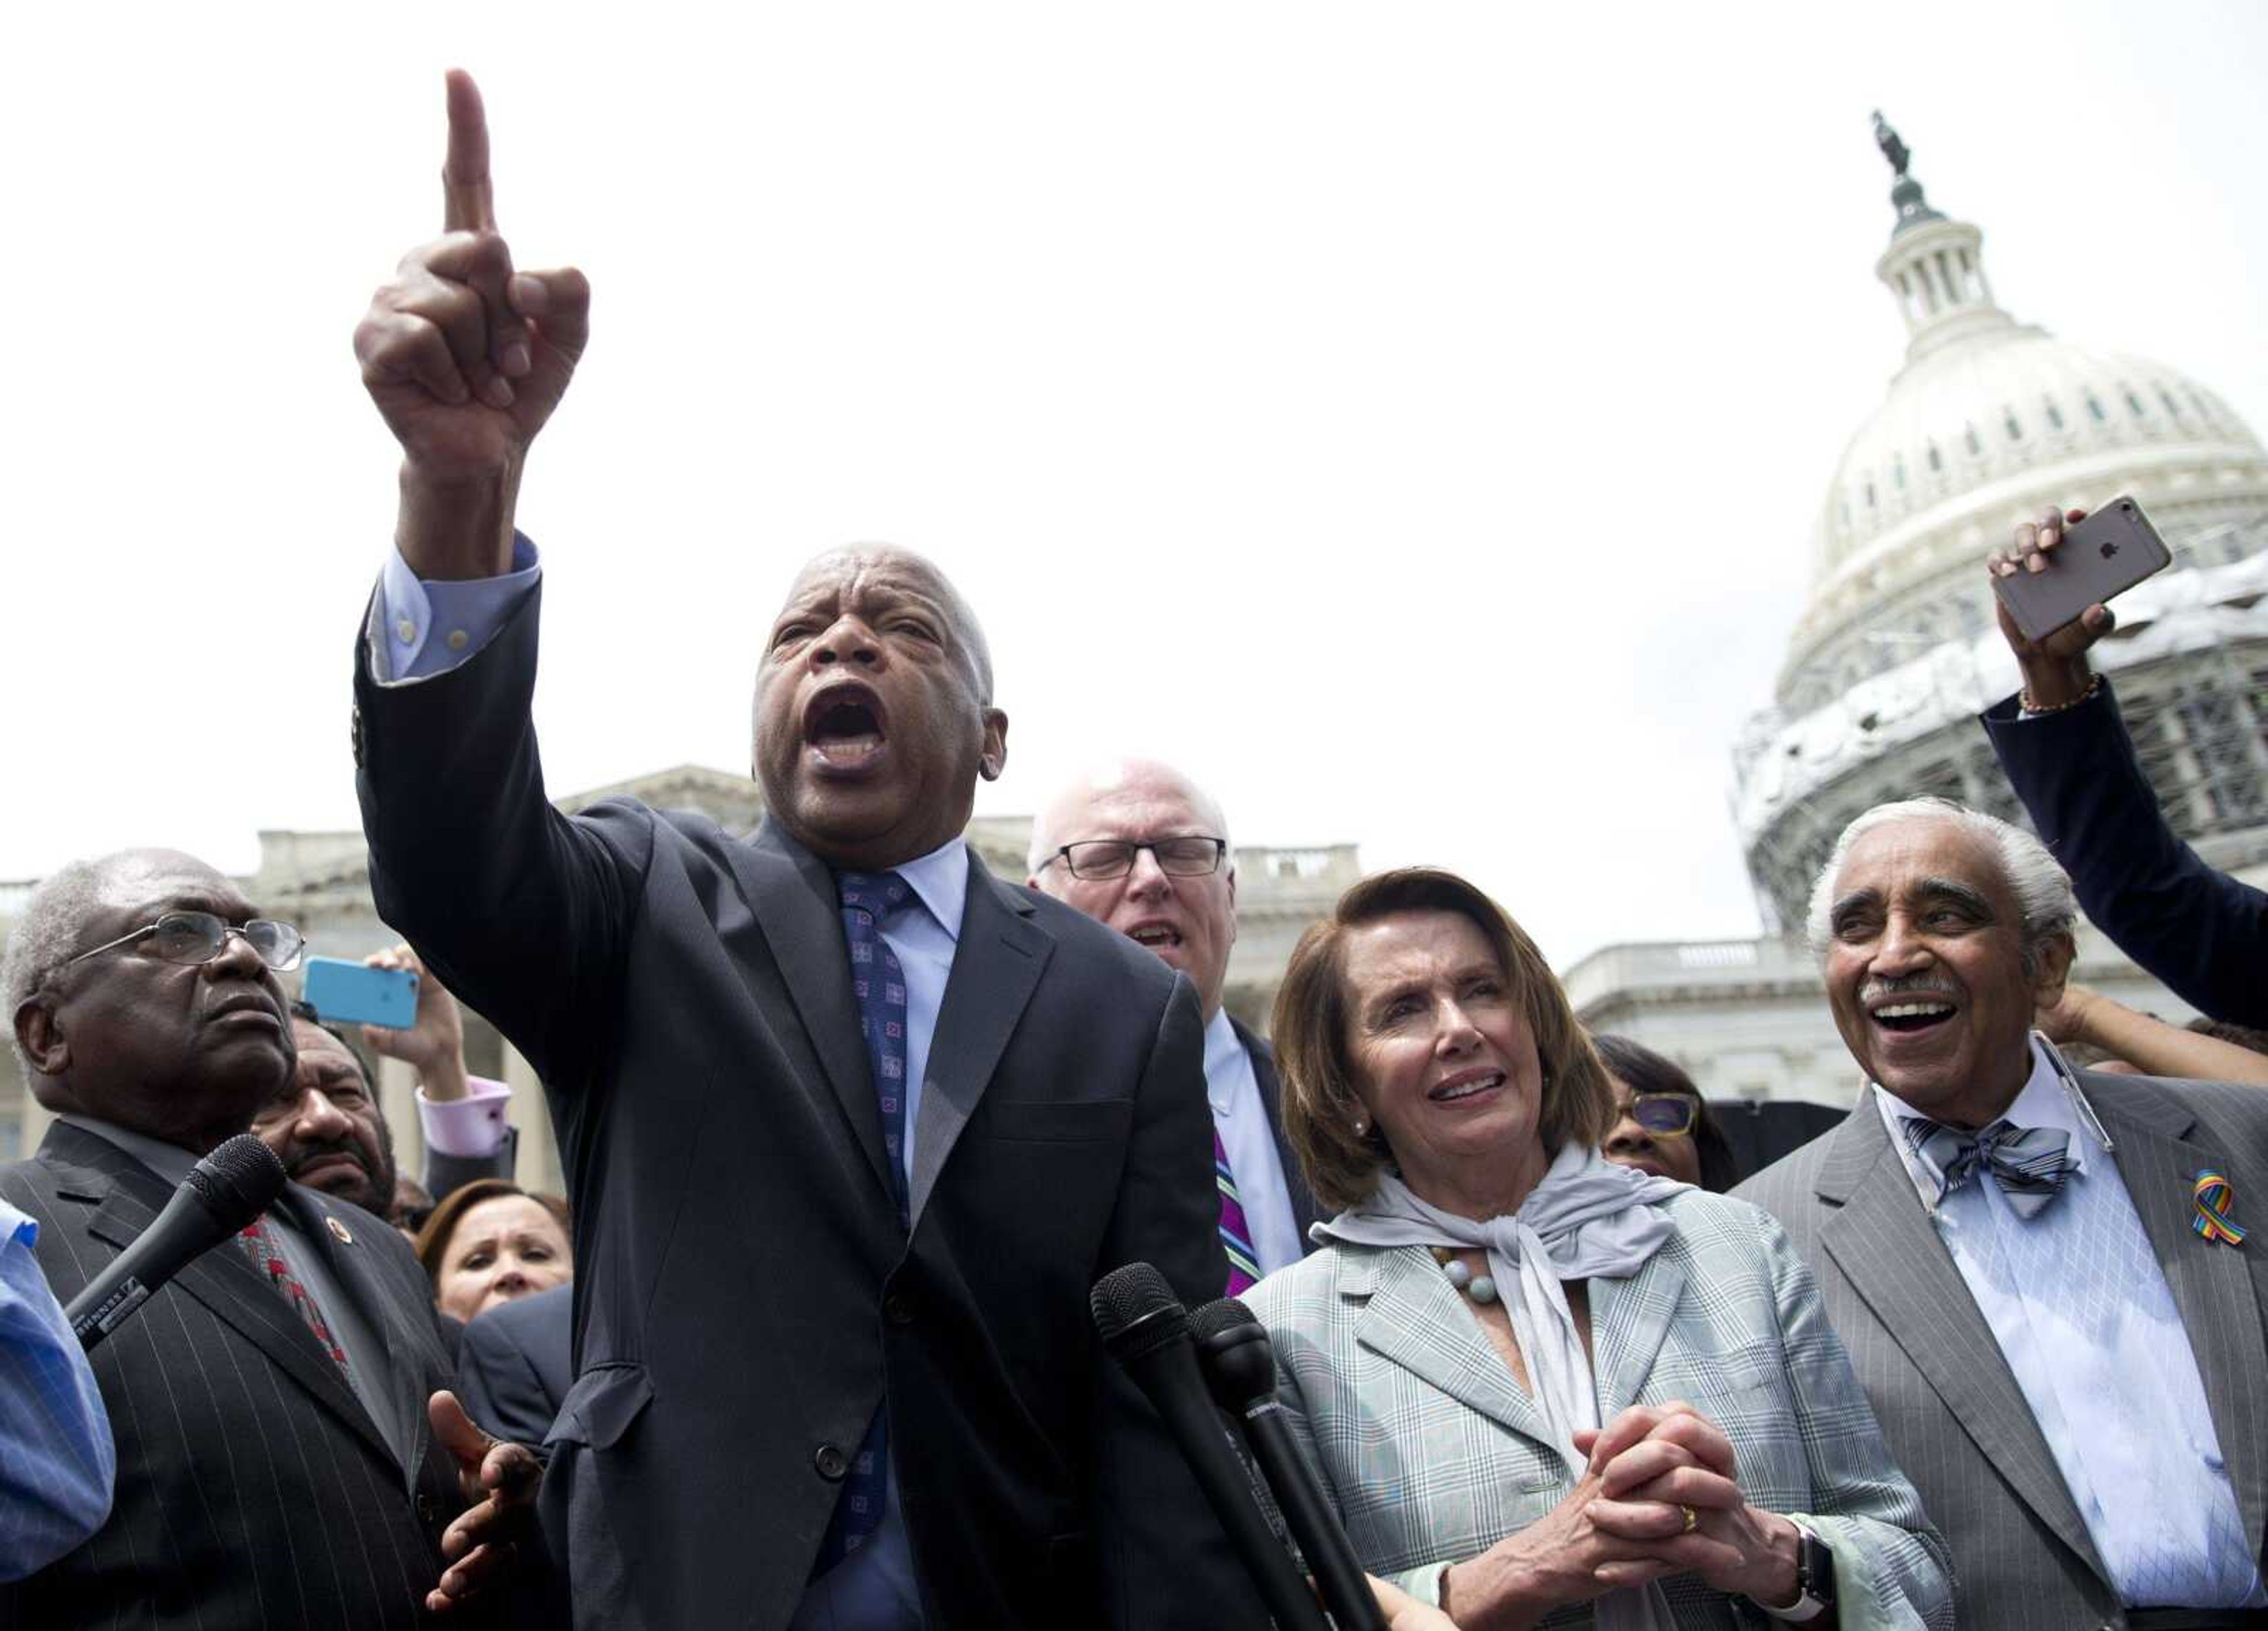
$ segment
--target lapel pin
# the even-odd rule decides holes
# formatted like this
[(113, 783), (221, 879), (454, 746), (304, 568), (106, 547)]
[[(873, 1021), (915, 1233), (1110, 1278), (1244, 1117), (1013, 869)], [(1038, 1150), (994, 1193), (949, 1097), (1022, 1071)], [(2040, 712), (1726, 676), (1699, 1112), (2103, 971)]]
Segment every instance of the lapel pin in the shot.
[(2193, 1194), (2197, 1214), (2191, 1225), (2202, 1238), (2240, 1246), (2247, 1231), (2234, 1223), (2229, 1216), (2233, 1209), (2233, 1187), (2228, 1179), (2216, 1169), (2199, 1169), (2195, 1180)]
[(329, 1231), (337, 1241), (343, 1245), (351, 1245), (353, 1240), (352, 1235), (345, 1224), (337, 1216), (326, 1213), (326, 1223)]

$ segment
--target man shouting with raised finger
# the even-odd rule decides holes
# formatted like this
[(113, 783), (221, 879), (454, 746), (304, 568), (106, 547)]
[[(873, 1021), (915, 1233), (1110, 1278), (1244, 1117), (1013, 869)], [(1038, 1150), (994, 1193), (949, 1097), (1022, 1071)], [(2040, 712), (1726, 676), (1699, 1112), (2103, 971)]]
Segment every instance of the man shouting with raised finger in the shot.
[(357, 333), (365, 384), (404, 450), (400, 524), (357, 657), (358, 778), (378, 903), (448, 985), (504, 1029), (549, 1087), (576, 1214), (578, 1378), (563, 1402), (541, 1502), (568, 1561), (578, 1625), (901, 1629), (1256, 1626), (1265, 1620), (1161, 1429), (1099, 1350), (1086, 1309), (1091, 1282), (1127, 1260), (1154, 1262), (1189, 1303), (1223, 1289), (1197, 1004), (1187, 982), (1138, 947), (1060, 905), (992, 879), (961, 838), (978, 777), (1000, 775), (1007, 741), (982, 628), (947, 579), (924, 559), (893, 548), (841, 550), (807, 563), (765, 636), (755, 684), (754, 760), (770, 814), (753, 840), (616, 798), (566, 819), (546, 804), (530, 715), (541, 567), (513, 518), (526, 452), (564, 391), (586, 339), (587, 285), (575, 272), (518, 273), (495, 224), (482, 106), (468, 77), (452, 75), (446, 234), (407, 258)]

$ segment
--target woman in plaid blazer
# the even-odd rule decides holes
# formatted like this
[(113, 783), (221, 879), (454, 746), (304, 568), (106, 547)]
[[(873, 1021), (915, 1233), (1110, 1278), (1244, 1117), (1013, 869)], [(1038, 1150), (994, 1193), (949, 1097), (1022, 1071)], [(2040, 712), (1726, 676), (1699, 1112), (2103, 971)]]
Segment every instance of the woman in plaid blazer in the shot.
[(1274, 1025), (1286, 1130), (1321, 1203), (1342, 1210), (1316, 1231), (1329, 1246), (1245, 1294), (1272, 1337), (1285, 1402), (1366, 1569), (1446, 1609), (1461, 1627), (1595, 1625), (1610, 1631), (1771, 1625), (1951, 1627), (1948, 1553), (1888, 1452), (1808, 1275), (1775, 1223), (1749, 1205), (1604, 1162), (1596, 1147), (1613, 1120), (1611, 1086), (1547, 963), (1499, 907), (1453, 874), (1414, 868), (1366, 880), (1301, 940), (1278, 995)]

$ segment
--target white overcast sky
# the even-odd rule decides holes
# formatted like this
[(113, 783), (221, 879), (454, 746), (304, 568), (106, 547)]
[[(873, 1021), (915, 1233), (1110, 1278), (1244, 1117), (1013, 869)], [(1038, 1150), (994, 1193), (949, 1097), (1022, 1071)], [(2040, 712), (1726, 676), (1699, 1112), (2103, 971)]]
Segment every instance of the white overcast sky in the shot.
[(1079, 761), (1130, 747), (1174, 756), (1216, 788), (1248, 842), (1359, 841), (1371, 865), (1429, 860), (1468, 870), (1563, 964), (1609, 941), (1751, 933), (1756, 916), (1729, 817), (1728, 741), (1769, 690), (1805, 588), (1810, 527), (1837, 454), (1902, 358), (1902, 325), (1871, 270), (1893, 219), (1867, 114), (1879, 104), (1905, 136), (1934, 205), (1983, 225), (1996, 293), (2022, 320), (2196, 372), (2257, 427), (2268, 426), (2267, 9), (2253, 4), (1607, 6), (1210, 4), (1198, 5), (390, 6), (40, 7), (11, 17), (0, 77), (7, 320), (0, 693), (8, 753), (0, 878), (125, 843), (171, 843), (249, 871), (261, 829), (356, 824), (347, 725), (351, 636), (392, 525), (394, 455), (356, 378), (349, 336), (364, 300), (403, 250), (438, 231), (443, 68), (470, 67), (488, 95), (500, 218), (523, 265), (580, 264), (596, 291), (587, 361), (530, 462), (520, 515), (548, 559), (539, 727), (555, 793), (688, 762), (746, 765), (747, 696), (761, 632), (799, 562), (843, 540), (902, 541), (944, 563), (987, 621), (1012, 724), (1009, 771), (978, 809), (1027, 812)]

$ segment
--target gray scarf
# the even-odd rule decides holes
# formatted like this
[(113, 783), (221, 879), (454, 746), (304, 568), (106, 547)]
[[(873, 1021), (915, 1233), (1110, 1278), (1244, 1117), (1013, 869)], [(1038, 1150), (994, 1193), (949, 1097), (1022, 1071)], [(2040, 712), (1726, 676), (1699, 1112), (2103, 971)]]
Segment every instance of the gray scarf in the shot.
[[(1319, 1242), (1381, 1247), (1415, 1246), (1483, 1249), (1528, 1367), (1546, 1431), (1578, 1480), (1587, 1464), (1572, 1444), (1575, 1430), (1602, 1426), (1594, 1379), (1562, 1285), (1563, 1280), (1630, 1276), (1675, 1233), (1675, 1225), (1659, 1204), (1690, 1187), (1608, 1162), (1597, 1150), (1570, 1142), (1561, 1148), (1542, 1180), (1511, 1216), (1477, 1221), (1445, 1212), (1418, 1197), (1398, 1177), (1385, 1176), (1371, 1197), (1310, 1231)], [(1596, 1600), (1599, 1631), (1673, 1631), (1675, 1621), (1658, 1583), (1610, 1592)]]

